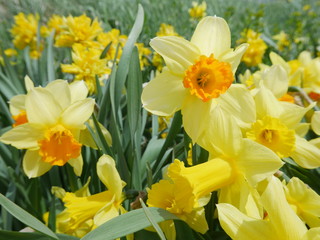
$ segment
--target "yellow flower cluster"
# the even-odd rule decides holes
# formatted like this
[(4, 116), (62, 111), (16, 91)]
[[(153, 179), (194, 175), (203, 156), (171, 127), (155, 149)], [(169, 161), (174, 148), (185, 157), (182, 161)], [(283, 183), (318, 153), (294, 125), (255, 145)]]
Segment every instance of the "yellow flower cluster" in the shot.
[(242, 32), (242, 38), (238, 40), (238, 43), (243, 43), (245, 42), (249, 44), (249, 46), (247, 50), (244, 54), (242, 60), (247, 66), (251, 67), (256, 66), (261, 63), (265, 52), (267, 48), (266, 44), (260, 36), (262, 34), (260, 34), (256, 32), (251, 29), (248, 29)]

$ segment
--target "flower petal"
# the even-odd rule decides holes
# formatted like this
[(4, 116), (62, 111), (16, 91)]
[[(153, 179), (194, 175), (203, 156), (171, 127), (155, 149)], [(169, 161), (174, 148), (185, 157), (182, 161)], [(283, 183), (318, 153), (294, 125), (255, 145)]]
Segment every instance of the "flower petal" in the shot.
[(29, 178), (33, 178), (38, 177), (42, 175), (48, 171), (52, 168), (52, 165), (43, 161), (42, 161), (41, 157), (38, 152), (39, 151), (35, 151), (27, 150), (25, 154), (23, 160), (23, 169), (25, 173)]
[(311, 169), (315, 168), (320, 167), (320, 149), (311, 143), (310, 143), (305, 139), (298, 136), (296, 136), (296, 145), (295, 143), (296, 148), (293, 153), (292, 152), (290, 157), (296, 162), (296, 163), (304, 168)]
[(243, 146), (242, 150), (239, 154), (235, 160), (238, 164), (239, 168), (244, 174), (247, 180), (253, 187), (259, 182), (274, 174), (283, 164), (279, 157), (271, 150), (249, 139), (243, 139)]
[(288, 87), (289, 82), (287, 73), (284, 68), (279, 65), (273, 65), (262, 73), (263, 83), (264, 81), (264, 86), (265, 86), (272, 91), (276, 98), (280, 98), (281, 97), (287, 93)]
[(116, 168), (114, 160), (110, 156), (106, 155), (104, 155), (99, 158), (97, 165), (97, 173), (99, 178), (104, 184), (108, 189), (108, 191), (109, 191), (115, 195), (116, 199), (116, 201), (120, 200), (122, 198), (121, 193), (122, 195), (122, 187), (123, 187), (121, 178)]
[(251, 218), (245, 215), (232, 205), (224, 203), (216, 204), (218, 211), (218, 215), (220, 223), (222, 227), (229, 236), (233, 239), (239, 239), (254, 240), (258, 239), (265, 240), (269, 240), (274, 239), (272, 234), (272, 230), (269, 225), (268, 222)]
[(240, 128), (237, 124), (235, 120), (232, 116), (228, 115), (218, 106), (212, 110), (212, 115), (211, 119), (210, 124), (207, 128), (206, 134), (199, 139), (199, 144), (210, 152), (214, 152), (219, 155), (232, 156), (236, 155), (239, 151), (241, 147), (242, 139), (242, 134)]
[(31, 123), (36, 124), (41, 126), (52, 125), (56, 123), (61, 113), (62, 109), (60, 105), (56, 100), (52, 94), (48, 90), (41, 88), (34, 88), (29, 91), (26, 98), (26, 109), (28, 121)]
[(243, 55), (247, 49), (249, 45), (245, 43), (243, 43), (235, 49), (236, 50), (231, 49), (223, 54), (220, 58), (221, 61), (230, 63), (231, 65), (232, 71), (234, 75), (235, 73)]
[(204, 102), (198, 98), (194, 96), (190, 95), (188, 95), (183, 103), (183, 105), (181, 111), (183, 118), (183, 123), (185, 130), (187, 133), (191, 138), (193, 142), (198, 142), (199, 137), (202, 135), (209, 124), (210, 120), (210, 114), (212, 106), (215, 105), (215, 101), (212, 101)]
[(79, 157), (68, 160), (68, 163), (73, 167), (74, 171), (74, 173), (78, 176), (80, 176), (82, 172), (83, 165), (83, 161), (82, 156), (80, 153)]
[(162, 73), (152, 80), (144, 87), (141, 98), (142, 99), (143, 107), (152, 113), (156, 115), (165, 116), (169, 116), (173, 115), (176, 111), (180, 110), (182, 105), (183, 100), (187, 94), (188, 90), (184, 88), (181, 77), (171, 74), (169, 71), (165, 70)]
[(241, 84), (233, 84), (226, 93), (221, 95), (218, 100), (219, 104), (220, 104), (222, 109), (229, 114), (234, 116), (240, 126), (244, 127), (248, 124), (254, 122), (256, 118), (255, 111), (255, 103), (253, 98), (249, 91)]
[(279, 102), (270, 90), (266, 88), (262, 83), (254, 98), (255, 99), (257, 116), (258, 119), (262, 119), (264, 116), (268, 115), (272, 117), (278, 118), (282, 112), (282, 108)]
[(76, 102), (71, 105), (66, 109), (65, 109), (61, 115), (61, 121), (64, 126), (71, 129), (82, 129), (84, 125), (83, 124), (89, 119), (93, 112), (95, 103), (94, 99), (88, 98), (87, 99), (81, 100)]
[(24, 79), (25, 85), (25, 89), (26, 87), (27, 92), (34, 88), (34, 84), (33, 82), (27, 74)]
[(230, 49), (231, 43), (231, 35), (229, 27), (227, 23), (223, 18), (209, 16), (202, 19), (198, 24), (196, 28), (192, 37), (191, 42), (197, 46), (200, 50), (202, 55), (210, 56), (210, 54), (214, 54), (215, 58), (219, 59), (220, 55), (224, 53)]
[(111, 199), (105, 199), (105, 201), (107, 204), (102, 209), (98, 211), (94, 217), (94, 224), (98, 226), (99, 226), (104, 223), (111, 219), (116, 217), (119, 216), (119, 209), (114, 206), (113, 201), (115, 200)]
[(14, 128), (5, 133), (1, 136), (0, 141), (6, 144), (10, 144), (15, 147), (19, 149), (23, 149), (38, 148), (38, 140), (42, 138), (43, 138), (43, 132), (39, 130), (32, 127), (29, 123), (25, 123)]
[(10, 111), (12, 115), (17, 115), (21, 113), (21, 110), (25, 110), (25, 107), (26, 95), (22, 94), (24, 95), (20, 94), (22, 95), (17, 95), (11, 98), (9, 102), (10, 104)]
[(205, 212), (203, 207), (201, 208), (196, 209), (189, 213), (184, 215), (185, 219), (184, 219), (192, 229), (193, 229), (197, 232), (199, 232), (203, 234), (207, 232), (209, 228), (205, 217)]
[(278, 102), (280, 103), (282, 107), (282, 111), (280, 117), (279, 117), (284, 124), (289, 128), (296, 128), (297, 126), (301, 121), (301, 120), (306, 113), (313, 107), (315, 106), (316, 102), (315, 102), (304, 108), (305, 107), (298, 106), (298, 105), (286, 102)]
[(315, 111), (313, 115), (312, 114), (311, 122), (311, 126), (313, 131), (318, 135), (320, 135), (320, 111)]
[(87, 97), (89, 90), (88, 92), (88, 88), (84, 81), (73, 81), (69, 86), (71, 94), (71, 103), (75, 102), (76, 101), (85, 99)]
[(262, 203), (268, 213), (269, 218), (272, 225), (274, 234), (279, 238), (281, 237), (285, 237), (285, 239), (295, 240), (302, 239), (302, 236), (307, 232), (307, 228), (305, 225), (295, 213), (286, 200), (282, 184), (279, 179), (275, 177), (271, 177), (268, 185), (261, 197)]
[(164, 37), (156, 37), (150, 41), (150, 46), (164, 58), (166, 65), (169, 69), (171, 71), (176, 74), (182, 75), (186, 71), (189, 66), (193, 65), (196, 59), (200, 56), (200, 52), (197, 46), (186, 40), (180, 37), (172, 36), (168, 36)]
[(64, 80), (56, 80), (51, 82), (44, 88), (50, 91), (60, 105), (63, 110), (71, 104), (71, 95), (68, 83)]

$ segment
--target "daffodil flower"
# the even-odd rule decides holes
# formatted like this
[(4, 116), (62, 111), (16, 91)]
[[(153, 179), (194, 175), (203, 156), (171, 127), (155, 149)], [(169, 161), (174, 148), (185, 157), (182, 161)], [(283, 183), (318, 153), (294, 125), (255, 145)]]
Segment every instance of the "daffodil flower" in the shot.
[(64, 203), (66, 208), (64, 211), (57, 215), (57, 231), (61, 233), (65, 233), (79, 237), (81, 237), (93, 229), (99, 226), (109, 220), (117, 216), (121, 213), (126, 213), (125, 209), (121, 205), (125, 198), (122, 192), (125, 183), (122, 181), (116, 168), (114, 160), (109, 155), (104, 155), (99, 158), (97, 165), (97, 173), (99, 178), (107, 188), (108, 190), (92, 195), (87, 193), (88, 189), (86, 188), (81, 191), (81, 193), (71, 193), (69, 192), (62, 194), (62, 200)]
[(278, 101), (275, 97), (273, 93), (262, 84), (259, 90), (255, 96), (257, 115), (257, 120), (253, 122), (250, 129), (246, 132), (246, 136), (251, 139), (271, 149), (281, 158), (290, 157), (299, 165), (305, 168), (316, 168), (320, 166), (320, 150), (312, 144), (302, 137), (298, 135), (298, 131), (307, 132), (303, 129), (309, 126), (299, 123), (307, 111), (308, 111), (316, 104), (314, 103), (305, 108), (291, 103)]
[(318, 239), (320, 232), (320, 228), (312, 228), (308, 230), (306, 226), (295, 213), (286, 200), (283, 188), (280, 180), (274, 177), (272, 177), (261, 197), (261, 201), (267, 213), (267, 219), (252, 218), (242, 213), (235, 207), (226, 203), (217, 204), (219, 220), (222, 227), (231, 238), (240, 240), (244, 239), (251, 240), (259, 239), (264, 240), (309, 240)]
[(228, 25), (223, 18), (215, 17), (204, 17), (199, 23), (190, 41), (175, 36), (157, 37), (151, 40), (150, 44), (153, 49), (161, 55), (164, 59), (166, 66), (163, 71), (147, 84), (142, 93), (142, 101), (144, 108), (156, 115), (167, 116), (173, 115), (174, 112), (181, 110), (183, 117), (183, 124), (186, 131), (193, 141), (197, 142), (200, 136), (205, 134), (207, 127), (211, 122), (215, 107), (219, 103), (225, 111), (236, 116), (240, 124), (245, 124), (255, 118), (254, 111), (254, 102), (248, 90), (243, 86), (239, 84), (231, 84), (234, 80), (234, 74), (243, 54), (247, 48), (247, 44), (243, 44), (234, 50), (230, 47), (231, 43), (230, 32)]
[(320, 227), (320, 196), (303, 182), (298, 178), (294, 177), (290, 179), (287, 185), (284, 185), (284, 191), (288, 202), (295, 211), (298, 216), (306, 223), (307, 223), (309, 227)]
[(62, 166), (67, 163), (71, 165), (77, 175), (81, 175), (83, 162), (81, 154), (81, 148), (82, 144), (79, 141), (80, 131), (86, 128), (84, 124), (92, 114), (94, 105), (94, 100), (90, 98), (86, 98), (88, 92), (86, 88), (82, 83), (71, 86), (70, 87), (66, 81), (58, 80), (50, 83), (44, 88), (39, 87), (31, 88), (25, 98), (25, 110), (28, 122), (13, 128), (1, 136), (0, 140), (4, 143), (12, 145), (19, 149), (27, 149), (23, 159), (23, 167), (24, 171), (29, 178), (37, 177), (47, 172), (55, 165)]
[(219, 202), (229, 202), (237, 205), (242, 208), (247, 210), (252, 216), (261, 216), (262, 212), (259, 208), (254, 209), (249, 206), (256, 200), (257, 193), (254, 189), (258, 182), (262, 181), (276, 172), (282, 165), (280, 158), (269, 149), (248, 139), (243, 139), (241, 131), (233, 117), (227, 116), (218, 106), (216, 112), (212, 119), (215, 123), (210, 130), (212, 136), (204, 144), (211, 154), (210, 161), (190, 167), (185, 167), (183, 162), (176, 160), (168, 167), (167, 174), (169, 178), (153, 185), (148, 193), (149, 198), (147, 204), (151, 206), (163, 208), (178, 216), (189, 224), (190, 227), (202, 233), (206, 232), (207, 226), (204, 216), (203, 208), (207, 203), (212, 192), (220, 189), (219, 198)]

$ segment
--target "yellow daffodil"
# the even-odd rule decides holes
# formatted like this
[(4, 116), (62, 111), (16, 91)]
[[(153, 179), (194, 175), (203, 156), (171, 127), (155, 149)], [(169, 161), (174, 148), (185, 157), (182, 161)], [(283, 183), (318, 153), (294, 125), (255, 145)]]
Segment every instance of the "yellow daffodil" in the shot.
[(37, 87), (31, 88), (25, 97), (25, 113), (27, 117), (27, 123), (22, 124), (15, 127), (2, 135), (0, 139), (1, 142), (12, 145), (19, 149), (27, 149), (23, 161), (23, 167), (24, 171), (29, 178), (37, 177), (47, 172), (55, 165), (62, 166), (67, 162), (73, 167), (76, 174), (80, 175), (82, 171), (81, 143), (79, 141), (79, 137), (81, 130), (85, 129), (84, 123), (88, 120), (93, 111), (94, 103), (93, 99), (86, 98), (87, 94), (86, 88), (83, 84), (73, 85), (73, 91), (66, 81), (60, 80), (56, 80), (47, 85), (46, 88)]
[(27, 46), (35, 45), (34, 44), (34, 42), (36, 42), (38, 23), (38, 16), (31, 14), (25, 16), (25, 14), (21, 12), (19, 14), (14, 17), (15, 21), (15, 24), (10, 31), (12, 36), (14, 37), (13, 44), (19, 49), (23, 49)]
[(97, 173), (99, 178), (107, 188), (108, 190), (96, 194), (90, 195), (87, 188), (83, 188), (81, 192), (74, 193), (68, 192), (61, 195), (62, 200), (66, 207), (64, 211), (57, 215), (57, 232), (82, 237), (87, 233), (100, 225), (126, 211), (121, 205), (125, 198), (122, 192), (125, 183), (122, 181), (116, 168), (114, 160), (109, 155), (102, 155), (97, 162)]
[(311, 53), (307, 51), (302, 51), (299, 55), (298, 59), (289, 62), (291, 69), (293, 73), (299, 72), (301, 77), (301, 85), (313, 100), (318, 101), (320, 98), (320, 59), (319, 57), (315, 58), (312, 58)]
[[(181, 191), (192, 191), (196, 199), (220, 188), (219, 201), (224, 202), (229, 202), (245, 208), (248, 203), (239, 201), (240, 199), (244, 199), (242, 194), (256, 195), (254, 188), (258, 183), (276, 172), (282, 165), (280, 158), (269, 149), (248, 139), (242, 138), (242, 133), (235, 120), (232, 116), (227, 116), (221, 109), (217, 109), (215, 114), (212, 118), (213, 123), (208, 129), (208, 136), (201, 141), (203, 147), (210, 152), (209, 161), (204, 163), (187, 168), (184, 167), (182, 162), (177, 162), (173, 163), (171, 168), (168, 169), (168, 176), (181, 187)], [(242, 187), (243, 191), (239, 192)]]
[(316, 168), (320, 166), (320, 150), (310, 143), (305, 139), (297, 134), (296, 132), (301, 126), (300, 121), (307, 111), (315, 105), (311, 104), (306, 108), (291, 103), (278, 101), (271, 91), (262, 85), (255, 96), (257, 115), (257, 119), (246, 133), (247, 137), (273, 150), (280, 158), (291, 157), (296, 163), (305, 168)]
[(256, 66), (261, 63), (265, 52), (267, 48), (266, 44), (260, 36), (262, 34), (260, 34), (256, 32), (251, 29), (248, 29), (241, 33), (243, 34), (242, 38), (238, 40), (239, 43), (243, 43), (245, 42), (249, 44), (248, 48), (244, 54), (242, 60), (247, 66)]
[(68, 73), (75, 74), (75, 80), (84, 80), (88, 87), (91, 94), (96, 92), (96, 74), (100, 80), (101, 84), (106, 77), (105, 75), (109, 74), (111, 70), (106, 66), (107, 62), (107, 59), (100, 59), (101, 50), (95, 48), (91, 48), (84, 46), (80, 44), (74, 44), (72, 48), (73, 50), (72, 54), (73, 64), (61, 64), (62, 71)]
[(309, 227), (320, 227), (320, 196), (314, 191), (299, 179), (294, 176), (287, 185), (284, 185), (284, 189), (287, 201), (292, 207), (295, 211), (298, 216), (306, 223), (307, 223)]
[(280, 31), (280, 32), (272, 37), (275, 40), (277, 40), (278, 49), (281, 51), (283, 51), (286, 47), (290, 46), (290, 42), (288, 38), (288, 36), (284, 31)]
[[(128, 37), (125, 35), (120, 34), (120, 30), (116, 29), (111, 29), (110, 31), (101, 33), (98, 35), (97, 40), (102, 46), (103, 49), (109, 45), (111, 42), (111, 44), (106, 54), (106, 59), (113, 61), (115, 57), (116, 57), (117, 61), (119, 61), (122, 54), (122, 50), (126, 42)], [(117, 56), (116, 56), (115, 56), (117, 49), (117, 48), (119, 44), (118, 52)]]
[(10, 30), (11, 34), (14, 38), (13, 42), (15, 47), (22, 50), (23, 49), (28, 46), (30, 47), (30, 57), (36, 59), (40, 57), (43, 49), (43, 47), (42, 43), (37, 42), (37, 36), (39, 17), (38, 15), (28, 14), (26, 17), (25, 14), (20, 12), (19, 14), (14, 17), (15, 21), (15, 25)]
[(157, 33), (156, 34), (157, 37), (168, 36), (179, 36), (179, 34), (175, 32), (175, 30), (173, 26), (169, 24), (161, 23), (161, 24)]
[(250, 215), (259, 216), (261, 211), (258, 208), (254, 209), (249, 207), (257, 194), (253, 187), (259, 182), (270, 176), (278, 170), (282, 165), (281, 160), (271, 151), (265, 147), (254, 142), (248, 139), (243, 139), (241, 131), (232, 117), (228, 117), (220, 110), (215, 113), (212, 119), (216, 124), (210, 129), (212, 140), (207, 142), (207, 148), (211, 154), (210, 161), (186, 168), (182, 161), (176, 160), (168, 167), (167, 174), (169, 180), (162, 180), (153, 186), (149, 192), (149, 198), (148, 202), (149, 206), (161, 207), (175, 214), (188, 223), (195, 230), (203, 233), (208, 229), (202, 216), (203, 207), (207, 202), (210, 197), (210, 192), (220, 189), (219, 201), (235, 203), (240, 207), (250, 212)]
[(53, 14), (55, 15), (52, 15), (48, 21), (48, 23), (47, 23), (49, 31), (55, 30), (55, 36), (59, 35), (62, 30), (63, 32), (63, 26), (64, 20), (63, 22), (63, 17)]
[(181, 110), (183, 117), (184, 128), (193, 141), (196, 143), (200, 136), (206, 132), (206, 127), (210, 124), (215, 107), (219, 102), (224, 110), (236, 116), (240, 124), (244, 124), (255, 118), (254, 113), (254, 103), (249, 91), (239, 84), (231, 84), (234, 80), (234, 74), (247, 45), (243, 44), (233, 51), (230, 47), (231, 41), (229, 28), (224, 19), (217, 17), (207, 17), (200, 21), (190, 41), (175, 36), (157, 37), (150, 41), (150, 46), (164, 58), (166, 65), (161, 74), (158, 75), (145, 86), (142, 93), (142, 101), (144, 108), (156, 115), (167, 116), (173, 115), (174, 112)]
[(60, 47), (70, 47), (76, 43), (80, 43), (84, 45), (90, 44), (90, 42), (94, 40), (102, 30), (100, 24), (97, 19), (92, 20), (84, 14), (78, 17), (68, 16), (67, 18), (63, 18), (63, 24), (59, 26), (60, 33), (56, 36), (55, 41), (55, 46)]
[(309, 230), (295, 213), (286, 200), (284, 192), (280, 181), (276, 178), (272, 177), (261, 197), (261, 201), (267, 213), (267, 219), (252, 218), (244, 214), (230, 204), (222, 203), (217, 205), (219, 218), (221, 226), (232, 239), (247, 240), (254, 240), (258, 239), (265, 240), (309, 240), (318, 239), (320, 232), (320, 228), (314, 228)]
[[(197, 232), (204, 233), (208, 230), (208, 226), (205, 218), (205, 214), (203, 206), (207, 204), (210, 198), (210, 195), (197, 200), (197, 207), (194, 207), (194, 199), (190, 192), (185, 192), (182, 196), (181, 193), (182, 192), (179, 185), (173, 183), (169, 180), (161, 180), (159, 183), (153, 184), (148, 192), (148, 198), (147, 203), (149, 207), (157, 207), (165, 209), (179, 217), (180, 219), (185, 221), (192, 228)], [(172, 222), (168, 222), (164, 226), (169, 228), (165, 230), (166, 236), (171, 235), (175, 235), (175, 230), (167, 226), (172, 224)], [(178, 189), (180, 193), (176, 194)]]
[(197, 2), (192, 2), (192, 6), (188, 11), (191, 18), (191, 19), (198, 20), (199, 20), (206, 16), (206, 12), (207, 6), (205, 1), (204, 1), (200, 4)]

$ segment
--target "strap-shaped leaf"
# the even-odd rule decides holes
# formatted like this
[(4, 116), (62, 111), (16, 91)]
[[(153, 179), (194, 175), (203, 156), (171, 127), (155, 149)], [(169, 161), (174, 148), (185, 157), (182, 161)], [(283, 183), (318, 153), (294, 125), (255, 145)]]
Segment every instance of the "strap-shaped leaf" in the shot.
[[(11, 201), (1, 194), (0, 195), (0, 204), (10, 213), (19, 220), (28, 226), (39, 232), (51, 237), (51, 239), (58, 239), (58, 237), (46, 226), (40, 221), (33, 216), (17, 205)], [(5, 238), (8, 239), (12, 239), (10, 238)]]
[[(129, 234), (136, 232), (147, 227), (151, 226), (150, 222), (147, 218), (145, 214), (145, 209), (137, 209), (124, 214), (112, 219), (109, 221), (103, 224), (83, 237), (81, 240), (111, 240), (128, 235)], [(179, 220), (179, 218), (164, 209), (151, 207), (152, 208), (148, 208), (149, 212), (152, 216), (153, 221), (158, 223), (159, 222), (172, 219)]]

